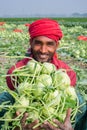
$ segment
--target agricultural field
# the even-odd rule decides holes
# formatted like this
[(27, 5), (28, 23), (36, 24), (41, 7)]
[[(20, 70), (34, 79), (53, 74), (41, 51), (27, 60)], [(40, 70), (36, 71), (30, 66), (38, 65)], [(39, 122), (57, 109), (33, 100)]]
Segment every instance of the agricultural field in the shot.
[[(87, 19), (75, 19), (70, 21), (70, 19), (66, 20), (67, 19), (60, 19), (56, 18), (59, 22), (64, 35), (62, 40), (60, 41), (60, 45), (58, 49), (57, 48), (58, 57), (69, 65), (76, 71), (77, 75), (77, 82), (76, 87), (78, 88), (85, 99), (86, 101), (87, 99), (87, 23)], [(3, 87), (7, 87), (5, 79), (7, 71), (15, 62), (25, 57), (26, 52), (30, 45), (29, 44), (29, 37), (28, 30), (29, 24), (35, 20), (35, 19), (21, 19), (16, 20), (12, 19), (0, 19), (1, 23), (0, 21), (0, 78), (1, 76), (0, 83), (0, 91), (3, 91)]]

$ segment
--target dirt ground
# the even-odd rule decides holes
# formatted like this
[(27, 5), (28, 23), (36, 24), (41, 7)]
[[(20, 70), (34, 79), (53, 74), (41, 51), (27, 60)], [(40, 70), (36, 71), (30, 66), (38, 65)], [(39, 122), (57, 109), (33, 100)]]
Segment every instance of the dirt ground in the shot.
[(65, 57), (64, 60), (68, 65), (69, 63), (69, 67), (70, 66), (74, 65), (80, 67), (82, 69), (87, 69), (87, 63), (80, 61), (76, 60), (73, 58), (68, 59), (68, 61)]

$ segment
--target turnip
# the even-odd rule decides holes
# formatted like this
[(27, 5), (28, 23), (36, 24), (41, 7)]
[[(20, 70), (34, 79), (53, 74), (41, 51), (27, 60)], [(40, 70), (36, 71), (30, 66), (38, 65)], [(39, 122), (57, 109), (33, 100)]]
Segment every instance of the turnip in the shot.
[(53, 75), (53, 85), (59, 89), (65, 90), (63, 89), (66, 89), (69, 85), (70, 87), (70, 79), (67, 73), (61, 70), (57, 70)]
[(65, 91), (66, 95), (71, 97), (71, 98), (75, 100), (77, 97), (77, 95), (74, 87), (68, 86), (70, 87), (67, 87)]
[(45, 118), (45, 119), (52, 116), (54, 114), (55, 110), (53, 107), (49, 107), (46, 105), (47, 106), (43, 106), (42, 113), (42, 114)]
[(57, 90), (53, 91), (51, 91), (46, 94), (45, 98), (46, 102), (48, 105), (49, 106), (56, 107), (54, 106), (60, 105), (61, 95), (61, 93)]
[(40, 82), (44, 84), (43, 85), (48, 87), (52, 85), (52, 79), (50, 75), (44, 74), (40, 74), (42, 75), (38, 76), (37, 80), (36, 78), (36, 83)]
[(17, 102), (13, 105), (18, 107), (16, 108), (15, 106), (16, 110), (16, 111), (23, 112), (25, 112), (27, 108), (28, 106), (29, 108), (29, 99), (27, 97), (21, 96), (18, 100), (18, 102)]
[(40, 99), (42, 94), (43, 95), (45, 87), (43, 83), (39, 82), (35, 84), (32, 88), (33, 89), (32, 92), (33, 94), (37, 99), (40, 95)]
[(42, 68), (42, 73), (45, 74), (50, 74), (54, 72), (55, 70), (56, 72), (56, 68), (54, 64), (46, 62), (44, 62)]
[(27, 65), (26, 67), (28, 67), (29, 72), (32, 74), (36, 74), (40, 73), (41, 69), (42, 69), (39, 63), (40, 62), (38, 62), (34, 60), (30, 60)]
[(17, 88), (17, 90), (20, 96), (21, 95), (25, 93), (26, 94), (25, 92), (27, 91), (29, 95), (31, 93), (32, 87), (34, 85), (27, 83), (29, 82), (23, 82), (19, 84)]

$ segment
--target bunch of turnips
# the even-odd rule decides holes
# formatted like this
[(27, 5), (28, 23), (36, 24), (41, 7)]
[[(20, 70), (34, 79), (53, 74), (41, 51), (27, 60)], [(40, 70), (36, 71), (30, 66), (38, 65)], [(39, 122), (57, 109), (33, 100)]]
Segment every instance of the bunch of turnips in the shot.
[[(12, 77), (13, 79), (13, 76), (16, 77), (14, 80), (17, 93), (13, 92), (15, 91), (8, 90), (11, 95), (15, 98), (15, 102), (14, 105), (6, 106), (6, 107), (8, 110), (4, 116), (2, 118), (5, 122), (5, 124), (9, 124), (7, 123), (12, 122), (11, 128), (15, 128), (15, 126), (19, 126), (21, 127), (20, 123), (20, 119), (22, 118), (24, 112), (28, 112), (29, 113), (29, 117), (27, 118), (27, 122), (31, 122), (35, 120), (35, 119), (39, 119), (39, 121), (40, 121), (38, 125), (42, 124), (45, 120), (47, 120), (52, 123), (52, 119), (55, 118), (63, 122), (65, 117), (66, 117), (66, 111), (68, 108), (72, 108), (71, 118), (72, 124), (75, 120), (75, 116), (78, 110), (79, 105), (78, 98), (76, 94), (75, 88), (72, 86), (70, 86), (70, 79), (65, 70), (63, 69), (61, 69), (57, 70), (55, 66), (51, 63), (46, 62), (42, 63), (36, 61), (32, 59), (27, 63), (27, 65), (20, 68), (15, 69), (13, 72)], [(14, 115), (16, 111), (20, 111), (21, 113), (19, 116), (13, 119)], [(5, 125), (2, 127), (6, 130), (9, 128), (9, 125)]]

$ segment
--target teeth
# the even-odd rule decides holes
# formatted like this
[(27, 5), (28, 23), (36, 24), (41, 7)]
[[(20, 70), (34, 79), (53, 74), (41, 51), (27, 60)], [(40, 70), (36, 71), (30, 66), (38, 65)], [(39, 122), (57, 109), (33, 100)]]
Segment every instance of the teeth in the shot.
[(48, 56), (44, 55), (40, 55), (41, 58), (46, 58)]

